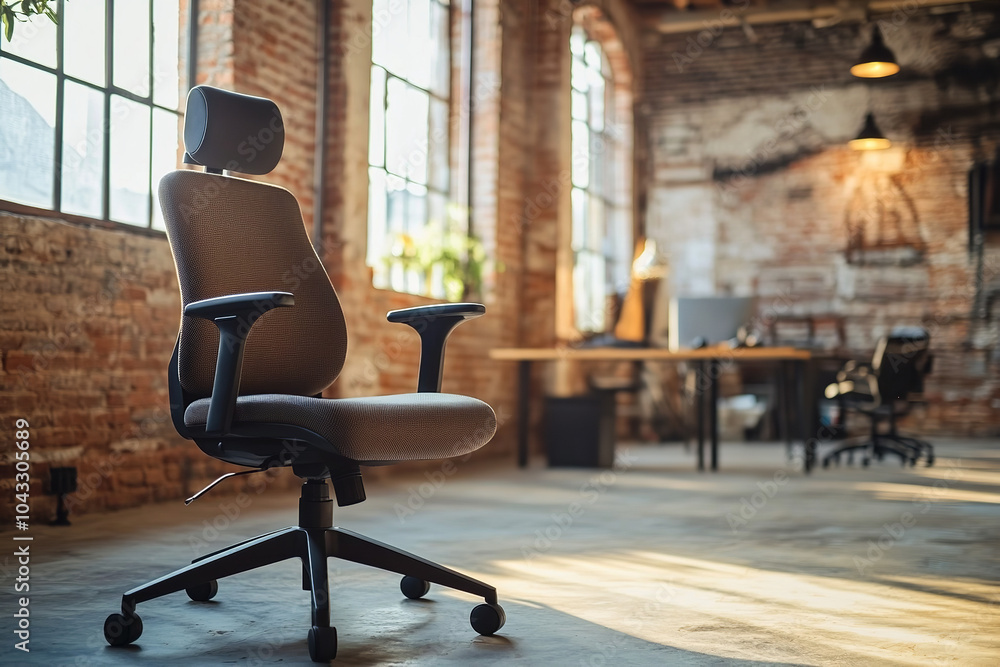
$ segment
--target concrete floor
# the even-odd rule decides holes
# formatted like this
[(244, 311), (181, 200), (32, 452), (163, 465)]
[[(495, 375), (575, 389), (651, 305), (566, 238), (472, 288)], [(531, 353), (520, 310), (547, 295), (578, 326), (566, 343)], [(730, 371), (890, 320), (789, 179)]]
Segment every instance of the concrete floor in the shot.
[[(821, 470), (807, 478), (786, 461), (778, 445), (728, 445), (722, 450), (722, 473), (697, 474), (690, 454), (677, 447), (621, 447), (616, 471), (514, 469), (510, 464), (463, 464), (436, 489), (422, 474), (369, 484), (367, 503), (337, 511), (337, 523), (472, 574), (497, 586), (509, 620), (497, 637), (477, 637), (467, 623), (475, 598), (434, 587), (425, 602), (402, 599), (395, 575), (331, 560), (333, 616), (339, 637), (338, 664), (695, 665), (807, 664), (812, 665), (1000, 665), (1000, 441), (939, 442), (937, 466), (904, 470), (889, 462), (869, 469)], [(308, 594), (301, 590), (297, 560), (223, 580), (215, 602), (194, 604), (182, 592), (138, 606), (146, 630), (133, 648), (107, 648), (100, 629), (126, 589), (169, 571), (203, 552), (294, 522), (296, 499), (285, 493), (260, 494), (228, 527), (222, 507), (234, 498), (215, 491), (186, 509), (180, 502), (109, 514), (78, 517), (71, 528), (33, 528), (31, 587), (31, 654), (14, 651), (11, 630), (15, 600), (6, 584), (0, 602), (4, 630), (0, 658), (3, 665), (207, 665), (310, 664), (305, 639), (309, 621)], [(224, 529), (217, 535), (207, 528), (214, 520)], [(7, 555), (5, 579), (13, 575)], [(12, 532), (0, 536), (10, 546)]]

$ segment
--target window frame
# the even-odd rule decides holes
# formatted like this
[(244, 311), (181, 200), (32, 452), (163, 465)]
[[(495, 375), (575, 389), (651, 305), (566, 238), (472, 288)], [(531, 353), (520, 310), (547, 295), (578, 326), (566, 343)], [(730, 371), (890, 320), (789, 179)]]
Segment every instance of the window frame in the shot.
[[(129, 2), (136, 0), (105, 0), (104, 32), (104, 85), (102, 86), (66, 73), (64, 65), (64, 31), (63, 10), (66, 0), (58, 0), (56, 8), (56, 64), (54, 68), (5, 50), (0, 39), (0, 61), (6, 59), (56, 77), (55, 123), (53, 127), (52, 206), (47, 208), (4, 199), (0, 196), (0, 210), (47, 217), (55, 216), (68, 221), (164, 236), (164, 230), (153, 227), (156, 205), (154, 184), (150, 181), (147, 196), (147, 213), (144, 225), (111, 219), (111, 131), (112, 97), (116, 95), (148, 108), (150, 120), (147, 171), (152, 180), (154, 153), (153, 111), (157, 109), (175, 115), (179, 126), (184, 114), (181, 94), (178, 98), (178, 107), (173, 109), (154, 102), (155, 87), (154, 20), (155, 0), (146, 0), (149, 14), (148, 31), (148, 49), (147, 96), (141, 96), (114, 83), (114, 9), (116, 1)], [(67, 81), (103, 95), (101, 190), (101, 218), (62, 211), (63, 151), (64, 138), (65, 90)], [(186, 13), (190, 13), (198, 2), (178, 2), (178, 33), (182, 37), (188, 23)], [(190, 67), (182, 67), (178, 58), (178, 90), (191, 88)], [(194, 62), (196, 46), (188, 32), (186, 57), (189, 64)], [(45, 16), (35, 16), (32, 21), (49, 21)]]
[[(633, 233), (633, 214), (631, 202), (619, 201), (621, 193), (616, 192), (618, 181), (629, 176), (630, 169), (625, 169), (626, 174), (618, 173), (632, 157), (628, 144), (614, 129), (622, 125), (617, 118), (617, 109), (615, 72), (605, 47), (582, 23), (575, 20), (570, 32), (570, 42), (567, 46), (570, 52), (570, 127), (580, 122), (587, 127), (587, 186), (577, 185), (573, 177), (570, 183), (570, 250), (572, 258), (572, 326), (579, 334), (592, 335), (608, 332), (613, 323), (607, 321), (607, 304), (605, 303), (601, 322), (584, 322), (584, 314), (577, 312), (578, 294), (584, 287), (577, 283), (577, 271), (581, 256), (595, 257), (602, 261), (604, 270), (602, 280), (604, 284), (603, 297), (605, 301), (616, 293), (614, 282), (615, 269), (621, 264), (631, 267), (632, 247), (619, 257), (609, 243), (609, 238), (615, 230), (610, 227), (615, 215), (624, 216), (622, 222), (629, 221), (628, 228)], [(585, 91), (577, 87), (577, 78), (574, 71), (577, 67), (584, 68), (588, 77), (595, 71), (602, 79), (603, 95), (600, 128), (596, 128), (590, 84)], [(599, 203), (601, 214), (600, 249), (592, 247), (595, 234), (592, 217), (594, 199)], [(584, 220), (582, 226), (583, 241), (579, 241), (576, 234), (577, 192), (581, 193)], [(600, 59), (598, 71), (587, 62), (587, 47), (590, 43), (597, 47)], [(578, 118), (573, 104), (576, 95), (585, 96), (584, 118)], [(583, 35), (582, 51), (579, 55), (573, 51), (574, 32)], [(603, 156), (594, 150), (599, 144), (605, 146)], [(575, 171), (577, 155), (571, 153), (571, 161)], [(601, 180), (597, 184), (595, 176), (599, 170)], [(635, 239), (629, 238), (629, 247)]]
[[(417, 84), (374, 59), (374, 42), (378, 37), (373, 26), (370, 68), (368, 117), (369, 125), (366, 159), (368, 190), (366, 197), (367, 217), (365, 224), (367, 244), (365, 262), (373, 271), (373, 287), (398, 293), (427, 297), (443, 298), (443, 287), (437, 284), (436, 270), (431, 270), (433, 277), (402, 265), (403, 261), (392, 262), (387, 254), (377, 258), (372, 255), (371, 242), (374, 231), (372, 225), (372, 170), (381, 170), (386, 183), (391, 179), (399, 179), (404, 184), (401, 191), (412, 197), (409, 187), (414, 186), (425, 189), (424, 219), (420, 230), (427, 230), (431, 222), (431, 197), (440, 197), (444, 204), (441, 234), (444, 238), (453, 227), (449, 217), (449, 211), (455, 202), (456, 166), (453, 159), (456, 148), (454, 125), (456, 120), (455, 97), (456, 74), (455, 70), (456, 48), (463, 48), (456, 40), (455, 32), (460, 10), (453, 0), (427, 0), (429, 5), (436, 5), (446, 17), (447, 57), (447, 78), (440, 87), (446, 94), (434, 90), (434, 78), (427, 87)], [(400, 83), (406, 88), (427, 96), (428, 108), (426, 131), (424, 135), (426, 182), (422, 183), (411, 179), (410, 174), (400, 175), (391, 170), (388, 159), (390, 149), (387, 111), (389, 107), (389, 90), (392, 79)], [(378, 93), (382, 103), (381, 164), (373, 164), (371, 150), (374, 71), (378, 68), (383, 74), (382, 89)], [(437, 148), (437, 152), (444, 157), (447, 172), (442, 183), (435, 183), (432, 158), (435, 132), (434, 104), (444, 104), (446, 111), (444, 145)], [(378, 233), (383, 235), (382, 249), (391, 247), (395, 233), (390, 228), (390, 220), (387, 214)], [(403, 266), (402, 285), (397, 285), (393, 277), (394, 266)], [(405, 11), (409, 11), (410, 0), (404, 0)], [(378, 264), (389, 264), (384, 270)], [(465, 227), (460, 231), (468, 232)]]

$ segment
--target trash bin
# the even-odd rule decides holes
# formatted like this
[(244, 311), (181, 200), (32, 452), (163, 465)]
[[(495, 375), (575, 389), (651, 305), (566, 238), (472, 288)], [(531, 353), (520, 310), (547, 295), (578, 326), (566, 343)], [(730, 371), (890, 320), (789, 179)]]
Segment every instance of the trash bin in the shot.
[(549, 467), (578, 467), (611, 468), (614, 461), (615, 427), (615, 396), (613, 392), (597, 392), (592, 394), (568, 397), (547, 397), (545, 401), (544, 434)]

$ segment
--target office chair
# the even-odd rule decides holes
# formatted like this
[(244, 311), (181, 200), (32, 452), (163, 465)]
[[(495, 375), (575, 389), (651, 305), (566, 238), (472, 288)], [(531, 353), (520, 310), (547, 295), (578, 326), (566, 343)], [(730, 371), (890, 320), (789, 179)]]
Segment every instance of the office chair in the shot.
[(345, 319), (336, 293), (308, 237), (296, 199), (284, 188), (236, 177), (232, 173), (260, 175), (272, 171), (281, 156), (284, 135), (279, 109), (269, 100), (198, 85), (189, 93), (184, 124), (185, 162), (205, 167), (204, 171), (178, 170), (161, 179), (159, 195), (180, 286), (183, 308), (178, 338), (169, 365), (169, 390), (173, 427), (211, 457), (252, 469), (225, 475), (187, 501), (191, 501), (227, 477), (285, 465), (303, 480), (297, 525), (268, 533), (194, 560), (190, 565), (123, 593), (121, 614), (110, 614), (104, 625), (105, 640), (117, 647), (137, 640), (144, 629), (135, 605), (184, 589), (194, 601), (207, 601), (218, 593), (218, 579), (291, 558), (302, 559), (302, 588), (311, 592), (312, 626), (308, 633), (309, 654), (314, 661), (328, 661), (336, 656), (337, 635), (330, 623), (327, 558), (335, 557), (402, 574), (401, 593), (412, 600), (426, 595), (432, 582), (485, 598), (471, 613), (472, 628), (484, 636), (494, 634), (506, 621), (493, 586), (333, 524), (330, 479), (339, 507), (366, 500), (359, 467), (459, 456), (477, 450), (491, 439), (497, 427), (492, 407), (471, 397), (440, 393), (445, 341), (455, 325), (486, 313), (482, 304), (459, 303), (425, 306), (389, 312), (387, 320), (412, 326), (422, 338), (417, 393), (366, 398), (324, 399), (320, 395), (339, 375), (348, 349)]
[[(826, 387), (826, 398), (839, 400), (843, 409), (855, 410), (869, 418), (871, 424), (869, 436), (848, 440), (823, 457), (822, 465), (827, 468), (832, 460), (838, 464), (841, 456), (846, 454), (850, 465), (856, 451), (862, 452), (862, 465), (867, 467), (873, 458), (882, 460), (885, 454), (892, 454), (900, 458), (902, 464), (914, 465), (922, 456), (927, 466), (934, 465), (933, 446), (923, 440), (898, 434), (896, 419), (908, 413), (915, 400), (915, 395), (923, 392), (924, 378), (931, 371), (932, 356), (929, 352), (929, 334), (922, 328), (901, 327), (879, 340), (870, 364), (849, 361), (838, 374), (837, 382)], [(881, 421), (888, 421), (888, 431), (880, 434), (879, 425)]]

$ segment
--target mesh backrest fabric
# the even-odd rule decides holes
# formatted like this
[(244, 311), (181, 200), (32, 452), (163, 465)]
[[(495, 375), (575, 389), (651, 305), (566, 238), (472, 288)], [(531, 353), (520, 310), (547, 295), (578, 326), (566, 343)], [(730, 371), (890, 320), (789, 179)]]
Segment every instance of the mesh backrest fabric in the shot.
[[(262, 291), (285, 291), (294, 294), (295, 306), (268, 311), (254, 325), (246, 342), (240, 394), (281, 393), (307, 396), (318, 394), (335, 380), (343, 367), (347, 346), (346, 324), (338, 297), (308, 237), (297, 202), (291, 193), (280, 187), (233, 177), (183, 170), (168, 174), (160, 181), (159, 196), (177, 272), (183, 304), (224, 295)], [(179, 339), (178, 369), (181, 386), (196, 397), (211, 396), (214, 377), (219, 335), (214, 323), (182, 315)]]

